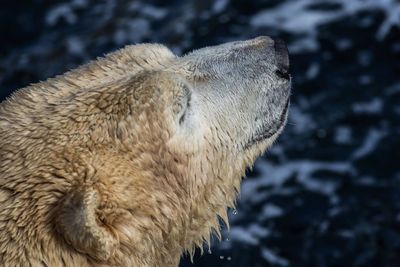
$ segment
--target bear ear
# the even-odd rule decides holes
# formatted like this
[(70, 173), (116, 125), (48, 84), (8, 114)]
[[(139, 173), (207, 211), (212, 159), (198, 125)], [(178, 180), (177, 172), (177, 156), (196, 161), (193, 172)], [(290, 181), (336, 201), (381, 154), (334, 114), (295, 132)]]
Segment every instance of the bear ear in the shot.
[(71, 246), (79, 252), (87, 254), (96, 260), (101, 261), (107, 261), (114, 253), (119, 243), (118, 239), (112, 234), (110, 230), (100, 222), (96, 214), (96, 212), (98, 205), (98, 193), (93, 190), (78, 190), (69, 193), (63, 200), (61, 204), (56, 222), (58, 231)]

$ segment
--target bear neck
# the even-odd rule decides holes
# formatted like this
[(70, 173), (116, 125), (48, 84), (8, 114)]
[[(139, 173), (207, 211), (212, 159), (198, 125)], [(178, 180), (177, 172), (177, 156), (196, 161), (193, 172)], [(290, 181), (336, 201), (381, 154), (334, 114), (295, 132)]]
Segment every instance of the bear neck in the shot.
[[(220, 225), (221, 219), (228, 229), (229, 227), (227, 209), (235, 207), (235, 200), (240, 188), (240, 184), (246, 168), (245, 164), (233, 164), (241, 160), (231, 158), (215, 159), (213, 161), (201, 162), (194, 165), (199, 169), (199, 174), (195, 173), (190, 180), (192, 181), (189, 191), (190, 193), (188, 217), (188, 223), (186, 232), (184, 248), (192, 257), (197, 246), (203, 253), (203, 247), (205, 242), (209, 248), (210, 246), (211, 235), (214, 234), (221, 240), (221, 229)], [(209, 170), (206, 172), (203, 170)]]

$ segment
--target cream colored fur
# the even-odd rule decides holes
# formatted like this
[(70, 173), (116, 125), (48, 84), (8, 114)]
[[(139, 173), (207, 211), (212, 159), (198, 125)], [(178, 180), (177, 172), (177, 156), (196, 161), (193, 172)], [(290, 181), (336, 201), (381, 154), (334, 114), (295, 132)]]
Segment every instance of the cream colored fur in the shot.
[[(235, 141), (238, 137), (220, 131), (224, 126), (213, 123), (200, 108), (189, 120), (193, 125), (181, 130), (177, 117), (182, 105), (177, 99), (185, 98), (185, 87), (193, 74), (189, 64), (181, 61), (162, 45), (143, 44), (125, 48), (58, 77), (21, 89), (0, 105), (0, 266), (108, 266), (177, 267), (182, 253), (189, 252), (209, 241), (212, 230), (219, 234), (218, 215), (227, 223), (226, 207), (232, 207), (245, 170), (266, 147), (271, 144), (280, 132), (248, 149), (241, 149)], [(206, 82), (208, 78), (199, 75), (192, 79), (197, 83)], [(201, 99), (193, 95), (193, 103), (201, 103)]]

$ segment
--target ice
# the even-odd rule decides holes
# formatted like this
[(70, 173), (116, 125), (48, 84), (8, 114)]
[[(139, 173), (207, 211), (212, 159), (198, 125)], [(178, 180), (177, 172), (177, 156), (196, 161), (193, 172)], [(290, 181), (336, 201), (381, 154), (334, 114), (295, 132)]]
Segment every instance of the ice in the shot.
[[(400, 4), (395, 0), (384, 0), (380, 1), (372, 0), (331, 0), (327, 1), (303, 0), (292, 0), (283, 3), (267, 10), (262, 10), (253, 17), (250, 22), (254, 27), (261, 27), (265, 26), (291, 33), (297, 35), (300, 41), (289, 47), (291, 53), (297, 53), (306, 49), (315, 51), (318, 47), (316, 40), (319, 26), (342, 19), (347, 16), (352, 15), (364, 10), (381, 10), (385, 13), (385, 18), (378, 30), (376, 36), (379, 40), (383, 40), (393, 26), (400, 26)], [(339, 5), (341, 9), (329, 10), (322, 10), (310, 9), (309, 7), (316, 3), (331, 3)], [(303, 49), (299, 49), (299, 44), (304, 44), (300, 47)], [(344, 46), (348, 48), (348, 43)]]
[(381, 112), (383, 108), (383, 102), (381, 98), (376, 97), (367, 102), (362, 102), (354, 103), (353, 106), (353, 111), (357, 113), (364, 113), (373, 114), (377, 114)]
[(376, 149), (377, 146), (381, 140), (386, 134), (384, 131), (375, 129), (371, 129), (368, 133), (362, 145), (355, 151), (354, 152), (352, 156), (353, 159), (358, 159), (363, 157), (369, 154)]
[(350, 127), (340, 126), (335, 131), (335, 133), (334, 138), (336, 143), (341, 144), (351, 144), (352, 140), (352, 132)]
[(354, 232), (353, 232), (349, 230), (340, 230), (342, 231), (338, 231), (338, 235), (342, 237), (348, 239), (350, 239), (354, 238), (354, 234), (355, 236)]
[(67, 23), (72, 24), (76, 23), (77, 19), (77, 18), (72, 9), (70, 5), (66, 4), (62, 4), (52, 9), (47, 15), (46, 19), (46, 23), (51, 26), (53, 26), (58, 23), (60, 19), (64, 19)]
[(232, 228), (229, 235), (230, 235), (232, 241), (240, 242), (241, 243), (255, 246), (259, 244), (259, 239), (253, 235), (248, 231), (245, 229), (241, 227), (236, 227)]
[(138, 42), (146, 36), (148, 35), (150, 28), (150, 26), (149, 21), (143, 18), (138, 18), (122, 22), (124, 26), (115, 33), (114, 38), (115, 42), (119, 44), (130, 43), (136, 43)]
[(258, 169), (261, 173), (259, 177), (243, 181), (241, 199), (244, 202), (257, 203), (265, 198), (268, 193), (264, 190), (259, 189), (268, 186), (278, 187), (283, 185), (290, 177), (295, 176), (297, 181), (307, 189), (312, 191), (327, 195), (332, 195), (337, 187), (337, 184), (331, 180), (315, 179), (313, 175), (316, 171), (323, 170), (333, 171), (337, 173), (354, 173), (355, 171), (350, 162), (326, 162), (303, 160), (299, 160), (276, 165), (263, 161), (258, 161), (256, 164)]
[(266, 204), (263, 208), (261, 214), (261, 218), (264, 219), (269, 219), (277, 217), (280, 217), (284, 212), (281, 208), (275, 205), (271, 204)]
[(337, 46), (339, 50), (345, 50), (349, 49), (352, 45), (352, 40), (348, 39), (341, 39), (337, 41), (336, 46)]
[(167, 10), (148, 5), (146, 5), (142, 7), (141, 12), (145, 15), (146, 15), (151, 18), (158, 19), (158, 20), (164, 18), (167, 14), (168, 13)]
[(168, 14), (168, 10), (164, 8), (157, 7), (152, 5), (140, 3), (141, 2), (132, 2), (128, 7), (129, 10), (138, 12), (143, 16), (153, 19), (158, 20), (163, 19)]
[(309, 114), (304, 113), (298, 106), (293, 104), (290, 109), (289, 118), (289, 124), (292, 129), (293, 127), (293, 131), (297, 134), (303, 133), (315, 128), (315, 124)]
[(266, 261), (275, 266), (283, 266), (281, 267), (289, 266), (289, 261), (285, 259), (280, 257), (275, 253), (269, 249), (265, 247), (263, 247), (261, 252), (262, 256)]
[(67, 48), (70, 53), (76, 55), (83, 55), (85, 50), (83, 42), (78, 38), (76, 37), (71, 37), (67, 39)]
[[(256, 246), (260, 244), (260, 239), (264, 238), (270, 235), (271, 234), (270, 230), (267, 229), (256, 224), (251, 224), (251, 225), (247, 227), (239, 226), (232, 227), (229, 233), (229, 240), (233, 242), (240, 242), (238, 243), (249, 245)], [(229, 249), (233, 243), (229, 242), (222, 242), (225, 244), (223, 244), (225, 249)]]
[(376, 182), (376, 181), (373, 177), (369, 176), (362, 176), (364, 177), (360, 177), (357, 179), (357, 183), (361, 185), (366, 185), (373, 186)]
[(213, 6), (212, 9), (214, 13), (219, 13), (225, 9), (229, 1), (230, 0), (218, 0), (216, 1), (215, 1)]
[(249, 228), (247, 230), (254, 236), (260, 238), (264, 238), (270, 235), (271, 233), (271, 231), (258, 225), (259, 224), (251, 224)]
[(385, 38), (385, 37), (389, 32), (391, 28), (395, 26), (399, 27), (400, 25), (400, 7), (399, 3), (394, 1), (388, 0), (381, 0), (380, 2), (382, 5), (386, 7), (386, 19), (381, 26), (377, 33), (377, 38), (381, 40)]
[(370, 75), (364, 75), (366, 74), (362, 75), (359, 78), (359, 83), (362, 85), (367, 85), (371, 83), (372, 81), (372, 79)]
[(393, 85), (388, 87), (385, 91), (386, 91), (386, 95), (391, 96), (391, 95), (400, 93), (400, 83), (395, 83), (397, 84), (393, 84)]
[(358, 54), (358, 61), (361, 66), (366, 66), (370, 65), (372, 59), (372, 55), (371, 52), (367, 51), (360, 51)]
[(318, 76), (320, 69), (319, 64), (317, 63), (312, 63), (309, 67), (306, 73), (306, 75), (307, 79), (311, 80), (316, 78)]
[(49, 26), (53, 26), (58, 23), (60, 19), (64, 19), (67, 23), (72, 24), (76, 23), (77, 19), (75, 12), (76, 9), (80, 9), (85, 7), (89, 4), (87, 0), (74, 0), (67, 3), (65, 3), (57, 5), (49, 11), (46, 17), (46, 22)]

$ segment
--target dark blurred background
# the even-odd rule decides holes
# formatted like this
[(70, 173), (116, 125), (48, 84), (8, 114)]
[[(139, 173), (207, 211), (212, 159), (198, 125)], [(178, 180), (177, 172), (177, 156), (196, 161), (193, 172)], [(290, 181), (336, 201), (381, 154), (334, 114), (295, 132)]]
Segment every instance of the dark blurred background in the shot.
[(0, 99), (7, 97), (13, 90), (64, 72), (81, 64), (125, 45), (142, 42), (159, 42), (165, 44), (179, 55), (195, 48), (262, 35), (273, 35), (284, 39), (289, 43), (294, 88), (289, 123), (276, 145), (259, 160), (244, 182), (236, 210), (231, 212), (231, 232), (224, 232), (223, 242), (214, 241), (212, 251), (200, 257), (197, 253), (193, 264), (185, 257), (180, 266), (233, 267), (286, 266), (317, 267), (396, 267), (400, 265), (400, 2), (395, 0), (215, 0), (170, 1), (162, 0), (144, 1), (122, 0), (79, 0), (67, 1), (45, 0), (0, 0)]

